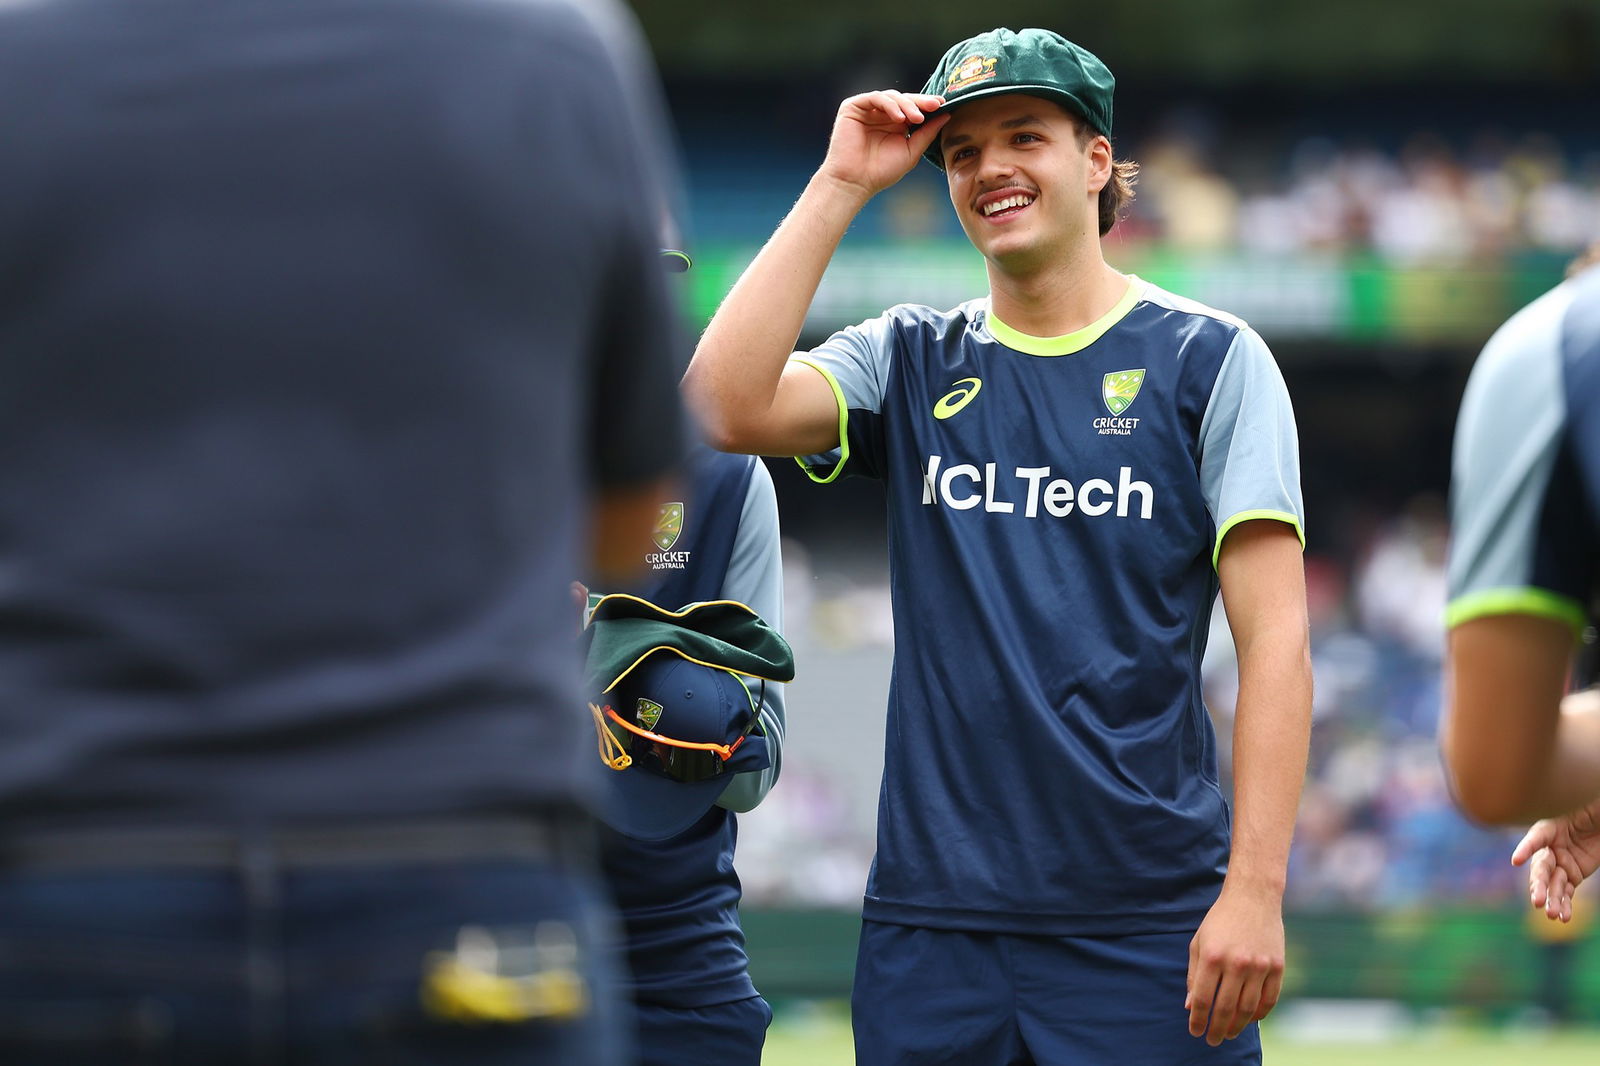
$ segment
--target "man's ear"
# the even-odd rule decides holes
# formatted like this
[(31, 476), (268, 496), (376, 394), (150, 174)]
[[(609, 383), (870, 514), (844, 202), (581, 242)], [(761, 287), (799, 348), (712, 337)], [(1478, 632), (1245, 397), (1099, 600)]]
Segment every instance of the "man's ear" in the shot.
[(1096, 135), (1091, 139), (1087, 149), (1089, 163), (1087, 192), (1096, 195), (1111, 181), (1114, 164), (1114, 157), (1110, 141), (1102, 135)]

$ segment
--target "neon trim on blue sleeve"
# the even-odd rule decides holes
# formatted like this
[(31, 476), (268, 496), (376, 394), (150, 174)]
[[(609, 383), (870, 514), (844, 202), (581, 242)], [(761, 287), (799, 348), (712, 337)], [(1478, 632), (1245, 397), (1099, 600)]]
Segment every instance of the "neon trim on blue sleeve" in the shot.
[(795, 356), (791, 360), (812, 368), (822, 375), (834, 394), (839, 413), (839, 456), (831, 472), (825, 477), (819, 477), (803, 457), (795, 456), (795, 460), (810, 479), (819, 484), (828, 484), (837, 479), (842, 472), (849, 457), (848, 430), (848, 407), (843, 391), (833, 374), (818, 363), (800, 356)]
[(1224, 537), (1235, 527), (1247, 521), (1260, 520), (1276, 520), (1290, 525), (1296, 534), (1304, 551), (1306, 541), (1302, 525), (1297, 516), (1287, 512), (1272, 510), (1247, 510), (1231, 516), (1219, 529), (1215, 539), (1212, 562), (1214, 570), (1217, 566)]
[(1446, 629), (1480, 618), (1512, 614), (1530, 615), (1564, 623), (1580, 634), (1587, 624), (1587, 616), (1582, 604), (1565, 596), (1541, 588), (1521, 587), (1488, 589), (1461, 596), (1446, 606), (1445, 619)]

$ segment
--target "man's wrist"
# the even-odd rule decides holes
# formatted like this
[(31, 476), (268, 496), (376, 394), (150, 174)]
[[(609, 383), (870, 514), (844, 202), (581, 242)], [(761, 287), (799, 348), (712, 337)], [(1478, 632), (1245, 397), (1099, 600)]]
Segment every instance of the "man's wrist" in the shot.
[(1286, 890), (1286, 873), (1282, 871), (1264, 871), (1257, 869), (1241, 869), (1231, 866), (1224, 879), (1223, 889), (1255, 898), (1280, 902)]
[(847, 222), (853, 220), (855, 214), (859, 213), (877, 192), (850, 178), (830, 172), (826, 164), (814, 174), (806, 192), (812, 195), (819, 207), (832, 211), (842, 211), (848, 214)]

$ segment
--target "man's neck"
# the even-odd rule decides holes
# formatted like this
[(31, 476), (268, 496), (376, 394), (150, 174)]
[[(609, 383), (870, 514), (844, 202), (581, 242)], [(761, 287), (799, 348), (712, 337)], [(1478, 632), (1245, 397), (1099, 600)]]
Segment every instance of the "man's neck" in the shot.
[(1106, 264), (1096, 248), (1095, 253), (1084, 261), (1068, 262), (1023, 276), (1002, 274), (991, 261), (988, 266), (991, 312), (1008, 326), (1027, 335), (1044, 338), (1062, 336), (1089, 326), (1111, 311), (1128, 291), (1129, 279)]

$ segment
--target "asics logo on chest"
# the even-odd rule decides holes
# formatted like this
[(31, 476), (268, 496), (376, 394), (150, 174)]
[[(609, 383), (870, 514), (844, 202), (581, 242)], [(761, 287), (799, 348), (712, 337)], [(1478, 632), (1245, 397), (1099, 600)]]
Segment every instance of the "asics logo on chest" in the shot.
[(976, 398), (982, 386), (981, 380), (975, 377), (969, 377), (954, 382), (951, 391), (937, 401), (932, 409), (934, 418), (940, 420), (948, 419), (959, 412)]

